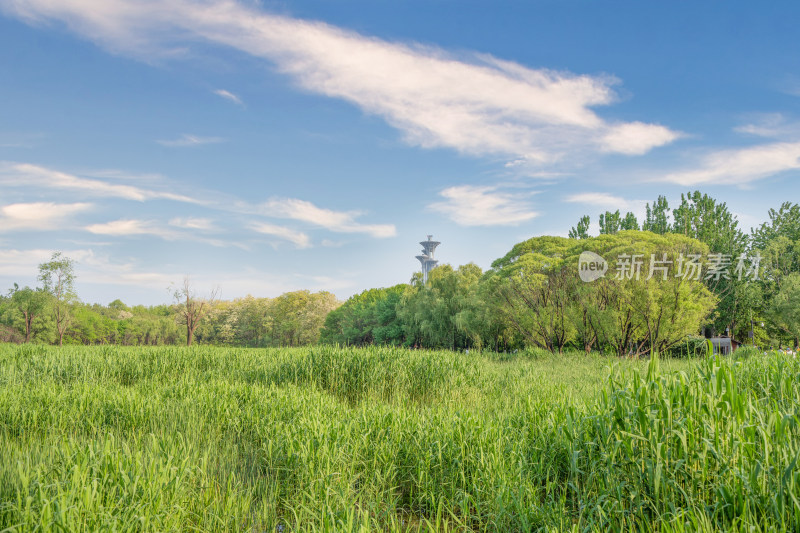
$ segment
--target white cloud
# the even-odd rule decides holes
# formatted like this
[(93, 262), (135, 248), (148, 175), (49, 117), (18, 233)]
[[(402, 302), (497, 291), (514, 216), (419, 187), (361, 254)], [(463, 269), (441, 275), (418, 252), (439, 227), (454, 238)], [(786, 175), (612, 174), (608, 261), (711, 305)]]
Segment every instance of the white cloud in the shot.
[(213, 93), (238, 105), (243, 106), (243, 101), (236, 95), (226, 90), (223, 89), (213, 90)]
[(307, 234), (282, 226), (259, 222), (250, 224), (250, 228), (256, 232), (277, 237), (292, 243), (298, 248), (307, 248), (311, 246), (310, 238)]
[(190, 147), (208, 144), (216, 144), (224, 141), (224, 139), (217, 137), (204, 137), (188, 134), (184, 134), (180, 137), (172, 140), (158, 140), (157, 143), (167, 147)]
[(498, 192), (496, 187), (463, 185), (451, 187), (443, 190), (438, 194), (447, 200), (434, 203), (427, 206), (431, 209), (445, 215), (458, 224), (464, 226), (479, 226), (516, 225), (534, 218), (539, 215), (525, 202), (519, 199), (519, 195), (507, 193)]
[(640, 122), (634, 122), (612, 126), (602, 139), (603, 151), (614, 152), (631, 155), (640, 155), (649, 151), (654, 147), (668, 144), (679, 138), (681, 134), (659, 125), (647, 124)]
[(180, 235), (176, 232), (159, 226), (156, 222), (148, 220), (130, 219), (121, 219), (109, 222), (94, 224), (85, 227), (86, 230), (93, 234), (113, 236), (126, 236), (149, 235), (157, 236), (169, 240), (178, 239)]
[(212, 220), (206, 218), (186, 217), (185, 218), (177, 217), (170, 220), (169, 224), (176, 227), (193, 230), (212, 231), (216, 229)]
[(263, 214), (269, 216), (292, 219), (310, 223), (327, 229), (331, 231), (343, 233), (365, 233), (377, 238), (392, 237), (396, 235), (395, 225), (387, 224), (372, 225), (357, 223), (354, 219), (362, 213), (357, 211), (343, 212), (318, 207), (307, 201), (288, 198), (290, 199), (273, 199), (264, 204)]
[[(215, 197), (215, 201), (206, 201), (162, 190), (156, 190), (102, 180), (81, 177), (32, 164), (0, 162), (0, 185), (54, 191), (72, 191), (82, 196), (112, 197), (138, 201), (161, 199), (200, 205), (206, 208), (230, 213), (288, 218), (305, 222), (339, 233), (364, 233), (377, 238), (390, 237), (396, 234), (396, 226), (389, 224), (362, 224), (355, 219), (362, 214), (357, 211), (342, 212), (318, 207), (310, 202), (297, 199), (272, 200), (258, 206), (230, 198), (219, 192), (206, 192)], [(220, 230), (209, 217), (190, 216), (174, 217), (167, 222), (139, 219), (134, 216), (104, 223), (92, 224), (83, 228), (94, 234), (114, 236), (151, 235), (170, 240), (182, 238), (222, 247), (235, 246), (246, 249), (247, 245), (229, 239), (221, 240), (209, 239), (199, 236), (197, 232), (215, 232)], [(17, 228), (24, 224), (32, 228), (39, 227), (43, 229), (55, 227), (68, 215), (89, 207), (87, 203), (66, 204), (44, 203), (18, 204), (7, 213), (0, 212), (0, 221), (6, 221), (5, 229)], [(300, 247), (310, 246), (310, 241), (305, 234), (284, 228), (273, 234), (289, 240)], [(152, 182), (163, 180), (160, 176), (127, 174), (116, 171), (106, 171), (98, 175), (122, 179)], [(262, 228), (283, 228), (266, 224)], [(22, 221), (27, 216), (37, 220)]]
[(27, 278), (35, 278), (38, 269), (38, 265), (48, 260), (53, 253), (49, 250), (37, 249), (29, 250), (7, 249), (2, 249), (0, 252), (0, 275), (11, 277)]
[[(132, 260), (124, 261), (112, 260), (107, 254), (99, 254), (90, 248), (61, 250), (65, 256), (75, 260), (76, 281), (79, 295), (87, 293), (103, 294), (98, 298), (106, 298), (109, 293), (105, 290), (98, 290), (96, 286), (110, 285), (114, 287), (127, 286), (157, 292), (167, 298), (167, 289), (170, 285), (181, 281), (187, 272), (170, 269), (155, 271)], [(356, 285), (353, 279), (340, 279), (321, 276), (310, 276), (294, 273), (286, 275), (279, 273), (264, 277), (264, 270), (244, 267), (236, 271), (230, 271), (192, 276), (192, 284), (200, 289), (220, 286), (228, 298), (241, 297), (247, 294), (259, 296), (275, 296), (288, 291), (307, 289), (312, 291), (346, 289)], [(35, 286), (38, 265), (49, 260), (54, 250), (36, 249), (25, 250), (6, 248), (0, 250), (0, 276), (24, 285)], [(93, 285), (94, 289), (84, 290)]]
[(204, 202), (182, 195), (168, 192), (144, 189), (139, 187), (115, 183), (108, 183), (101, 180), (84, 178), (36, 165), (24, 163), (2, 163), (0, 167), (0, 184), (11, 186), (26, 187), (36, 187), (48, 190), (53, 189), (77, 191), (84, 195), (120, 198), (137, 201), (143, 201), (157, 199), (164, 199), (181, 202), (199, 204)]
[(663, 177), (662, 180), (688, 186), (707, 184), (745, 185), (753, 181), (759, 180), (789, 170), (800, 169), (800, 142), (781, 142), (739, 149), (723, 150), (711, 153), (702, 158), (696, 169), (670, 173)]
[(592, 151), (640, 154), (674, 140), (679, 135), (662, 126), (640, 123), (608, 123), (597, 115), (591, 108), (613, 103), (615, 96), (611, 87), (617, 80), (606, 76), (591, 76), (531, 68), (478, 53), (457, 57), (437, 48), (383, 41), (325, 24), (269, 14), (237, 1), (211, 2), (196, 0), (105, 0), (101, 3), (84, 0), (6, 0), (0, 9), (33, 23), (51, 20), (62, 21), (74, 31), (117, 52), (127, 52), (148, 61), (159, 55), (169, 55), (199, 39), (227, 46), (271, 62), (307, 90), (348, 101), (369, 113), (378, 115), (403, 132), (408, 142), (425, 147), (449, 147), (468, 154), (513, 156), (533, 162), (552, 161), (568, 153)]
[(34, 203), (17, 203), (4, 206), (0, 206), (0, 232), (16, 230), (52, 230), (63, 226), (66, 220), (76, 214), (92, 208), (92, 203), (57, 204), (52, 202), (36, 202)]
[[(133, 263), (121, 263), (111, 262), (106, 256), (99, 256), (91, 249), (63, 250), (63, 255), (74, 260), (77, 283), (84, 283), (86, 279), (94, 283), (102, 283), (145, 286), (164, 288), (171, 280), (180, 279), (180, 276), (138, 271)], [(10, 249), (1, 249), (0, 254), (0, 276), (4, 276), (14, 279), (26, 279), (34, 280), (38, 269), (38, 265), (49, 260), (54, 250), (44, 249), (32, 249), (28, 250)]]

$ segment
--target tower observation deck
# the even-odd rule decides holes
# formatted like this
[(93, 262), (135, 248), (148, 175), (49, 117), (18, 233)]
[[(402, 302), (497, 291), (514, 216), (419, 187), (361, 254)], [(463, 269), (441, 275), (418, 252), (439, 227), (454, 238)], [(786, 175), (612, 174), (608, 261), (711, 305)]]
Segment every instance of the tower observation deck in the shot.
[(436, 265), (439, 261), (434, 259), (434, 253), (437, 246), (442, 243), (432, 240), (433, 235), (427, 235), (427, 240), (419, 243), (423, 246), (422, 255), (415, 256), (421, 262), (423, 277), (423, 283), (427, 283), (428, 274)]

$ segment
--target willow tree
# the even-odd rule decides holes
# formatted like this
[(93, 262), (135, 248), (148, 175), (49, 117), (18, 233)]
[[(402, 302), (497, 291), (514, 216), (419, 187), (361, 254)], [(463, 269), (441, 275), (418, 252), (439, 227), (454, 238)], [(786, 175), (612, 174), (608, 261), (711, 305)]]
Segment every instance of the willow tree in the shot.
[[(709, 249), (697, 240), (675, 234), (657, 235), (647, 231), (624, 231), (581, 240), (556, 237), (537, 237), (516, 245), (508, 255), (493, 264), (493, 274), (505, 280), (500, 285), (505, 301), (502, 311), (526, 339), (528, 343), (558, 352), (569, 344), (589, 351), (595, 346), (607, 347), (620, 355), (639, 355), (664, 351), (691, 334), (696, 334), (706, 318), (713, 311), (716, 300), (700, 277), (685, 275), (681, 257), (702, 257)], [(603, 276), (590, 282), (582, 282), (579, 272), (579, 259), (583, 252), (592, 252), (606, 262), (607, 270)]]
[(447, 264), (438, 266), (430, 271), (427, 285), (417, 284), (408, 286), (396, 308), (396, 317), (402, 324), (406, 343), (431, 348), (463, 349), (482, 345), (480, 334), (474, 327), (476, 315), (481, 304), (477, 293), (482, 271), (474, 262), (455, 268)]

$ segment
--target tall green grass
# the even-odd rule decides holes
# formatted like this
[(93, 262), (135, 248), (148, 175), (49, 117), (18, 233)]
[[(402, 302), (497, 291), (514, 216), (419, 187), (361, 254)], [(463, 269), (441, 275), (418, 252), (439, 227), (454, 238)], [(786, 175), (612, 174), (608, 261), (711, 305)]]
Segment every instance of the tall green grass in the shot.
[(798, 459), (800, 436), (800, 365), (792, 357), (773, 353), (732, 360), (636, 362), (573, 354), (563, 356), (470, 354), (380, 348), (344, 349), (329, 347), (257, 350), (210, 348), (63, 348), (0, 345), (0, 531), (535, 531), (542, 530), (593, 531), (800, 530)]

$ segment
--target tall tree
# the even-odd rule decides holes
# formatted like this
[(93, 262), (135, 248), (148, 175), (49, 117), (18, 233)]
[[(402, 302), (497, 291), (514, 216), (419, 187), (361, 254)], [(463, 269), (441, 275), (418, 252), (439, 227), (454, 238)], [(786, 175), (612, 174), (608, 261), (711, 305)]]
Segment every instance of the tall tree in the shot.
[(742, 326), (749, 323), (753, 310), (746, 306), (750, 299), (740, 297), (745, 294), (742, 285), (749, 283), (749, 279), (741, 279), (733, 272), (747, 248), (749, 239), (739, 228), (737, 219), (724, 202), (719, 202), (708, 195), (696, 191), (681, 195), (681, 205), (673, 210), (673, 232), (697, 239), (707, 245), (710, 253), (709, 259), (714, 259), (719, 275), (706, 276), (707, 285), (720, 300), (712, 319), (714, 329), (721, 332), (727, 330), (733, 335)]
[(800, 347), (800, 273), (794, 272), (785, 277), (780, 286), (771, 299), (766, 314), (775, 327), (779, 329), (783, 334), (788, 335), (792, 340), (795, 351)]
[(178, 315), (181, 321), (186, 327), (186, 340), (187, 346), (191, 346), (193, 341), (195, 330), (211, 309), (213, 303), (217, 297), (218, 289), (213, 289), (208, 299), (199, 298), (192, 289), (189, 276), (185, 276), (183, 282), (182, 286), (174, 291), (173, 296), (176, 303)]
[(599, 216), (600, 232), (601, 235), (605, 234), (612, 235), (617, 233), (620, 229), (622, 220), (621, 219), (620, 210), (613, 212), (607, 211)]
[(769, 221), (764, 223), (752, 232), (751, 254), (758, 254), (762, 257), (760, 274), (763, 291), (763, 310), (761, 314), (766, 320), (768, 331), (781, 343), (787, 335), (796, 340), (797, 334), (792, 327), (792, 305), (796, 304), (796, 290), (797, 283), (795, 277), (800, 271), (800, 205), (784, 202), (778, 210), (769, 209)]
[(646, 204), (646, 217), (641, 230), (652, 232), (658, 234), (664, 234), (671, 231), (669, 220), (669, 206), (665, 196), (659, 195), (651, 208), (650, 204)]
[(50, 261), (39, 265), (39, 280), (42, 284), (42, 289), (51, 296), (53, 313), (59, 340), (59, 347), (63, 345), (64, 334), (70, 322), (72, 305), (77, 301), (77, 295), (74, 288), (74, 261), (59, 252), (54, 252)]
[(454, 269), (448, 264), (438, 266), (430, 272), (427, 285), (409, 286), (397, 307), (396, 316), (402, 322), (405, 335), (405, 342), (432, 348), (447, 348), (452, 349), (467, 348), (481, 343), (476, 331), (471, 328), (478, 303), (475, 298), (482, 271), (477, 265), (470, 263)]
[(46, 310), (47, 302), (47, 294), (40, 290), (36, 290), (26, 287), (20, 290), (16, 284), (11, 293), (11, 300), (16, 309), (20, 312), (23, 318), (25, 341), (26, 343), (30, 342), (33, 331), (34, 320), (40, 316)]
[(680, 206), (673, 210), (674, 225), (673, 232), (697, 239), (707, 244), (712, 253), (737, 254), (743, 252), (747, 244), (748, 239), (738, 227), (738, 220), (730, 211), (725, 202), (718, 202), (707, 194), (701, 194), (699, 190), (692, 193), (682, 194)]
[(620, 223), (620, 230), (640, 230), (640, 227), (635, 215), (631, 212), (627, 212), (625, 216)]
[(569, 238), (574, 239), (585, 239), (589, 238), (588, 230), (590, 223), (590, 218), (588, 215), (584, 215), (578, 222), (576, 227), (572, 227), (569, 231)]

